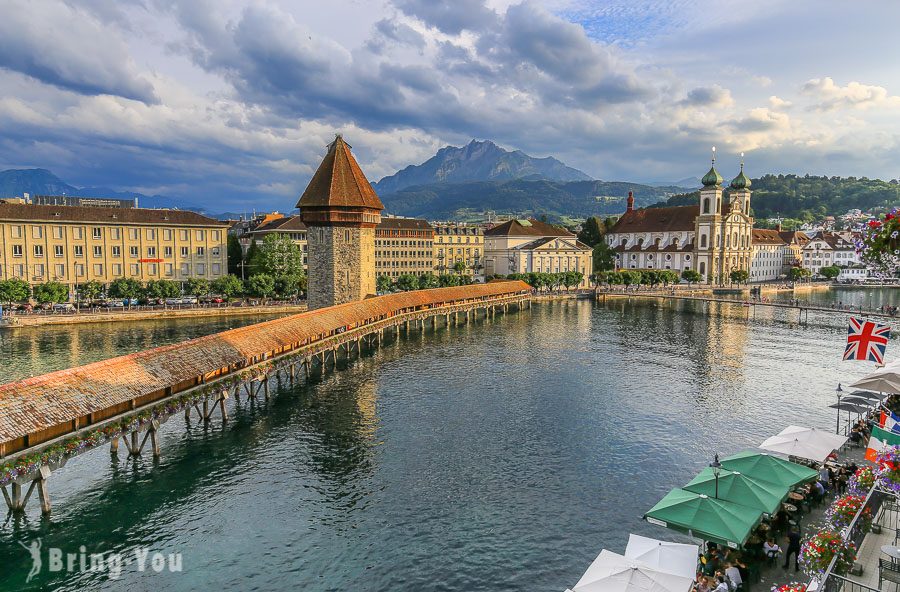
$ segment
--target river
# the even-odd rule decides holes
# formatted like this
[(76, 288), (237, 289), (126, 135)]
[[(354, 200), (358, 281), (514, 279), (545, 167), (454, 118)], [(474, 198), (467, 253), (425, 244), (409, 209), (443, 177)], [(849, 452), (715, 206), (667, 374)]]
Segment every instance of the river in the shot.
[[(9, 520), (0, 530), (0, 590), (199, 590), (410, 591), (558, 591), (572, 586), (603, 547), (622, 553), (629, 531), (669, 539), (677, 535), (641, 521), (641, 515), (672, 488), (684, 484), (718, 453), (728, 454), (756, 444), (791, 423), (834, 429), (834, 388), (872, 369), (872, 364), (841, 361), (847, 321), (811, 313), (808, 325), (793, 324), (785, 311), (760, 309), (753, 320), (741, 305), (621, 299), (602, 306), (585, 301), (536, 303), (530, 311), (497, 316), (494, 321), (412, 334), (308, 385), (282, 390), (266, 406), (242, 404), (232, 410), (228, 425), (187, 426), (181, 417), (163, 424), (162, 459), (112, 460), (104, 449), (74, 459), (49, 480), (54, 512), (49, 520), (40, 520), (35, 505), (24, 520)], [(49, 573), (47, 566), (26, 586), (31, 560), (22, 546), (40, 539), (44, 549), (131, 554), (145, 550), (182, 554), (182, 571), (157, 573), (126, 565), (117, 580), (102, 572)], [(141, 331), (135, 341), (121, 336), (122, 326), (92, 329), (116, 334), (92, 341), (80, 361), (161, 341)], [(209, 320), (168, 327), (164, 341), (194, 336), (212, 328)], [(3, 350), (28, 359), (36, 346), (6, 345)], [(19, 375), (36, 371), (38, 362), (12, 362)], [(65, 339), (58, 335), (36, 350), (64, 354), (49, 343)]]

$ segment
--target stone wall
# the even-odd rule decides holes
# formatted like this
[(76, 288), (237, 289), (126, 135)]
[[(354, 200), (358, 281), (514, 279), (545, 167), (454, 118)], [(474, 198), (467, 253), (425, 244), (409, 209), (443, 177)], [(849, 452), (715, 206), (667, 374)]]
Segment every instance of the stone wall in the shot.
[(308, 305), (310, 310), (363, 299), (376, 293), (375, 266), (375, 229), (334, 226), (315, 226), (308, 229)]

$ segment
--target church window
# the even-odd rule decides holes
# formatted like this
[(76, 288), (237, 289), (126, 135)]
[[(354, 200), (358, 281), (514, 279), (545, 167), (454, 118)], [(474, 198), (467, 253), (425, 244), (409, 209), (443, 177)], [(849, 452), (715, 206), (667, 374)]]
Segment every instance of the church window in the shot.
[(706, 214), (710, 213), (710, 200), (709, 198), (705, 198), (704, 200), (703, 213)]
[(706, 248), (707, 244), (707, 238), (705, 234), (700, 236), (700, 247), (702, 248)]

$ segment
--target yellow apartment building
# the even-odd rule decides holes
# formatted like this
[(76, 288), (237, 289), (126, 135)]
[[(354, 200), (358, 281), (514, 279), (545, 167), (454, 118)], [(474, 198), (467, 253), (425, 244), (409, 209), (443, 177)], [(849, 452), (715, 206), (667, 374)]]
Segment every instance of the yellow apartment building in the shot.
[(41, 205), (0, 202), (0, 279), (20, 278), (32, 285), (54, 280), (71, 286), (93, 280), (106, 284), (120, 278), (131, 278), (142, 282), (162, 279), (181, 281), (194, 277), (212, 280), (227, 274), (226, 236), (229, 223), (209, 218), (194, 212), (177, 210)]
[(471, 276), (481, 276), (484, 262), (484, 232), (482, 227), (477, 225), (452, 222), (434, 222), (434, 259), (433, 266), (436, 273), (457, 273), (453, 268), (459, 261), (466, 265), (463, 274)]

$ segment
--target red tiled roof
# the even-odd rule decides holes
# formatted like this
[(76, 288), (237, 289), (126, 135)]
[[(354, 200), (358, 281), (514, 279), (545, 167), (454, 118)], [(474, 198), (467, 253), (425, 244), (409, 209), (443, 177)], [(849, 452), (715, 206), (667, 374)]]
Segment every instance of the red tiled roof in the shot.
[(699, 206), (671, 206), (673, 207), (649, 208), (644, 208), (624, 213), (610, 230), (610, 233), (665, 232), (670, 231), (689, 231), (695, 229), (695, 221), (700, 211)]
[(569, 231), (563, 228), (532, 219), (524, 220), (513, 219), (485, 231), (484, 236), (516, 236), (555, 237), (574, 237), (575, 235)]
[(291, 231), (303, 231), (307, 230), (307, 226), (303, 222), (301, 217), (297, 215), (294, 215), (271, 220), (257, 227), (253, 232)]
[(797, 244), (802, 246), (809, 242), (810, 238), (802, 231), (779, 231), (779, 234), (786, 244)]
[(530, 292), (531, 288), (521, 281), (499, 281), (486, 284), (424, 290), (387, 295), (311, 311), (93, 363), (79, 367), (0, 385), (0, 443), (8, 442), (28, 434), (44, 430), (195, 378), (277, 349), (311, 339), (339, 328), (407, 308), (473, 298)]
[(755, 244), (782, 245), (786, 244), (781, 235), (780, 231), (768, 229), (752, 228), (752, 243)]
[(129, 208), (116, 208), (93, 206), (76, 206), (0, 203), (0, 220), (9, 221), (38, 221), (64, 223), (145, 224), (164, 226), (201, 226), (206, 227), (215, 226), (224, 228), (230, 226), (230, 222), (213, 219), (192, 211), (184, 210)]
[(342, 137), (338, 136), (330, 146), (328, 152), (295, 207), (303, 208), (314, 207), (350, 207), (383, 210), (384, 206), (366, 178)]

